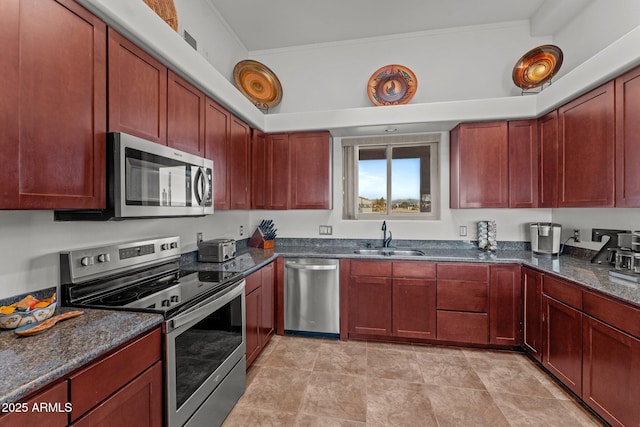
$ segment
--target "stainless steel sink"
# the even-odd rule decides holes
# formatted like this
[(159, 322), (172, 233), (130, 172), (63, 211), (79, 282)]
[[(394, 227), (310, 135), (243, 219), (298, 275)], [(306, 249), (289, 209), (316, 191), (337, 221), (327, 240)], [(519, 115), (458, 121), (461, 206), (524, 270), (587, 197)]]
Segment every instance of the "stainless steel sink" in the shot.
[(404, 250), (389, 248), (378, 248), (374, 249), (358, 249), (354, 250), (354, 253), (362, 255), (374, 255), (397, 256), (425, 256), (424, 252), (417, 250)]

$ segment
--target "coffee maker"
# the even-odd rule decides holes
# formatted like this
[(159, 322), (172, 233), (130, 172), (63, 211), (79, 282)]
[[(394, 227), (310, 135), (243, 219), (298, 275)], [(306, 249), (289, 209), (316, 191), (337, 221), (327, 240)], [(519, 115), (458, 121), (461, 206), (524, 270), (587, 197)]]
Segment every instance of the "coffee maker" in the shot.
[(561, 229), (561, 225), (556, 223), (547, 223), (539, 222), (530, 224), (531, 238), (531, 244), (532, 252), (537, 255), (552, 256), (558, 255), (560, 251)]

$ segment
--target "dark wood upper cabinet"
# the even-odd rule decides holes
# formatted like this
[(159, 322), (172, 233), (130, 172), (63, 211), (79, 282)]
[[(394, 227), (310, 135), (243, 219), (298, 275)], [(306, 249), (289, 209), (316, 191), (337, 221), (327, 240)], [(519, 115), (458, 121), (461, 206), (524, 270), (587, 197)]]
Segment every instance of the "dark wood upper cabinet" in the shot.
[(538, 119), (539, 150), (540, 148), (539, 161), (539, 202), (538, 206), (542, 208), (558, 207), (558, 158), (559, 154), (558, 139), (558, 111), (555, 110)]
[(509, 181), (509, 208), (534, 208), (538, 206), (539, 145), (537, 120), (508, 121)]
[(230, 199), (228, 179), (228, 162), (230, 139), (230, 113), (218, 104), (209, 98), (206, 98), (205, 107), (205, 157), (214, 161), (213, 177), (214, 195), (214, 209), (228, 209), (230, 205)]
[(267, 177), (268, 162), (267, 159), (267, 137), (263, 132), (253, 129), (252, 133), (251, 152), (251, 163), (252, 167), (251, 186), (251, 209), (268, 209), (268, 196), (267, 192), (269, 187)]
[(251, 206), (250, 191), (251, 181), (251, 166), (250, 162), (251, 154), (251, 128), (241, 120), (232, 115), (230, 125), (230, 142), (227, 169), (227, 177), (229, 184), (228, 190), (230, 194), (230, 209), (249, 209)]
[(290, 158), (290, 188), (289, 209), (331, 209), (331, 139), (328, 131), (320, 132), (303, 132), (289, 134)]
[(615, 80), (616, 116), (616, 207), (640, 207), (640, 68), (635, 68)]
[(201, 156), (205, 156), (205, 94), (169, 69), (167, 81), (167, 145), (176, 149)]
[(107, 43), (106, 24), (75, 2), (68, 0), (6, 0), (0, 6), (0, 32), (3, 42), (0, 90), (2, 97), (0, 101), (0, 159), (3, 165), (0, 171), (0, 209), (28, 209), (105, 208), (105, 161)]
[(167, 141), (167, 68), (154, 58), (109, 27), (108, 34), (108, 45), (109, 67), (108, 81), (109, 103), (109, 131), (116, 132), (123, 132), (165, 145)]
[(559, 207), (614, 207), (615, 122), (614, 99), (614, 83), (611, 81), (559, 108)]
[(457, 126), (450, 132), (450, 208), (506, 208), (509, 204), (509, 180), (508, 161), (509, 157), (508, 140), (508, 130), (506, 121), (466, 123)]

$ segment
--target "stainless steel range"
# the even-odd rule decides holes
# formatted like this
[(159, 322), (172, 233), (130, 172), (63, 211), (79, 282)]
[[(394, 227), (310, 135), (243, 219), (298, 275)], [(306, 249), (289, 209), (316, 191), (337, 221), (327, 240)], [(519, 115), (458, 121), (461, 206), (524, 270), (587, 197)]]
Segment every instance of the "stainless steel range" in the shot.
[(169, 237), (60, 252), (61, 289), (65, 306), (139, 311), (161, 313), (164, 317), (163, 329), (165, 340), (166, 421), (168, 426), (220, 425), (244, 392), (246, 375), (245, 349), (246, 345), (245, 320), (244, 278), (241, 273), (184, 271), (180, 269), (180, 237)]

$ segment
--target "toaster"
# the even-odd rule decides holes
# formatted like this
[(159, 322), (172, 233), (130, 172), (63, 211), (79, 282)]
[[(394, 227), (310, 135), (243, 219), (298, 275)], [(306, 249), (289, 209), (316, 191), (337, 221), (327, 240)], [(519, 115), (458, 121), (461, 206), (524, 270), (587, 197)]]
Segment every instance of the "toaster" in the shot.
[(223, 262), (235, 258), (236, 254), (236, 242), (232, 239), (212, 239), (214, 240), (203, 241), (198, 243), (198, 260), (201, 262)]

